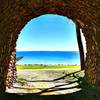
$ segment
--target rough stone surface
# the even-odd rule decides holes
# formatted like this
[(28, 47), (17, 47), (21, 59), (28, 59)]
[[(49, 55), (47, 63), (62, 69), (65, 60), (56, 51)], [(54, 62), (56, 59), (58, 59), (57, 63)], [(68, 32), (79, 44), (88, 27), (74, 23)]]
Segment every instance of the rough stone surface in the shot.
[[(10, 87), (12, 83), (11, 81), (12, 81), (14, 77), (15, 61), (15, 54), (12, 53), (15, 52), (16, 43), (19, 33), (20, 35), (20, 30), (24, 27), (27, 22), (33, 18), (34, 18), (43, 14), (49, 14), (47, 13), (57, 14), (68, 17), (68, 18), (72, 19), (75, 23), (78, 21), (80, 22), (80, 25), (83, 32), (86, 40), (87, 50), (87, 54), (85, 64), (85, 73), (86, 81), (91, 85), (93, 85), (97, 87), (98, 88), (100, 88), (100, 44), (99, 42), (100, 40), (100, 0), (0, 0), (0, 44), (0, 91), (5, 91), (6, 83), (8, 84), (8, 87)], [(10, 73), (9, 71), (10, 69)]]

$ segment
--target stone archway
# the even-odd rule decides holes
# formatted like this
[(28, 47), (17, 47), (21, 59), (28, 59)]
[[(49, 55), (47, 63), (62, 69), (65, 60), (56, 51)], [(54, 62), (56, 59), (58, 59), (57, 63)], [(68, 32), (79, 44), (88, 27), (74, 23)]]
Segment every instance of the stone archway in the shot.
[(99, 21), (100, 8), (99, 3), (100, 5), (100, 1), (94, 0), (93, 1), (89, 0), (85, 1), (81, 0), (14, 0), (7, 1), (1, 0), (0, 2), (1, 6), (0, 11), (1, 16), (0, 17), (0, 61), (0, 91), (5, 91), (6, 86), (8, 83), (8, 87), (10, 87), (12, 84), (14, 76), (15, 62), (15, 54), (16, 50), (15, 50), (17, 38), (20, 31), (29, 20), (40, 15), (45, 14), (51, 13), (53, 14), (57, 14), (61, 15), (66, 16), (71, 19), (76, 23), (78, 22), (80, 25), (80, 27), (82, 30), (86, 39), (87, 48), (87, 52), (85, 66), (85, 73), (86, 81), (91, 85), (93, 85), (97, 87), (100, 87), (100, 62), (99, 64), (100, 58), (100, 52), (99, 54), (100, 46), (99, 42), (100, 34), (99, 36), (100, 30), (99, 25), (100, 19)]

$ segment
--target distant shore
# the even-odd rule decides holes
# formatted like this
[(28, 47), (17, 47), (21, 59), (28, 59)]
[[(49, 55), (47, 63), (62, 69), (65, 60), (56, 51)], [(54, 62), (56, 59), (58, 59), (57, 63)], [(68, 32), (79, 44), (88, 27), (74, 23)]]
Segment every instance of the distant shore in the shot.
[(33, 65), (38, 66), (36, 65), (43, 66), (81, 66), (78, 64), (16, 64), (16, 66), (35, 66)]
[(51, 65), (39, 64), (23, 64), (21, 65), (17, 64), (16, 67), (18, 69), (56, 69), (60, 68), (58, 69), (67, 68), (72, 68), (70, 69), (75, 68), (73, 69), (78, 68), (80, 69), (80, 65), (75, 65), (77, 64), (73, 65), (69, 65), (59, 64), (53, 65), (49, 64)]

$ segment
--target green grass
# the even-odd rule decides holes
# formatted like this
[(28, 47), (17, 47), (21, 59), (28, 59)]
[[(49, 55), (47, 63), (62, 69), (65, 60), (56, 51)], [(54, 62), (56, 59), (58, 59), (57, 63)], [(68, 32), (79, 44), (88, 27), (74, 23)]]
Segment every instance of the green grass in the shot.
[(18, 65), (16, 66), (17, 70), (31, 69), (54, 69), (61, 68), (59, 69), (64, 68), (80, 68), (80, 66), (76, 65)]

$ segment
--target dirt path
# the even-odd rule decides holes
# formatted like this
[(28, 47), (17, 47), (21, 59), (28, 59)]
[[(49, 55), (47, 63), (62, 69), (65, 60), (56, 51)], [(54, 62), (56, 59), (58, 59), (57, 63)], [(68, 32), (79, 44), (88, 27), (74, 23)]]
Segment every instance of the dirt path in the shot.
[(64, 69), (62, 70), (57, 71), (53, 70), (40, 70), (42, 71), (38, 70), (21, 70), (17, 72), (17, 76), (18, 76), (16, 84), (15, 82), (13, 86), (11, 89), (7, 89), (7, 92), (12, 93), (34, 93), (42, 95), (54, 95), (54, 94), (56, 95), (70, 93), (75, 92), (80, 90), (80, 88), (77, 88), (78, 83), (74, 82), (75, 83), (72, 83), (73, 79), (65, 77), (62, 77), (67, 73)]

